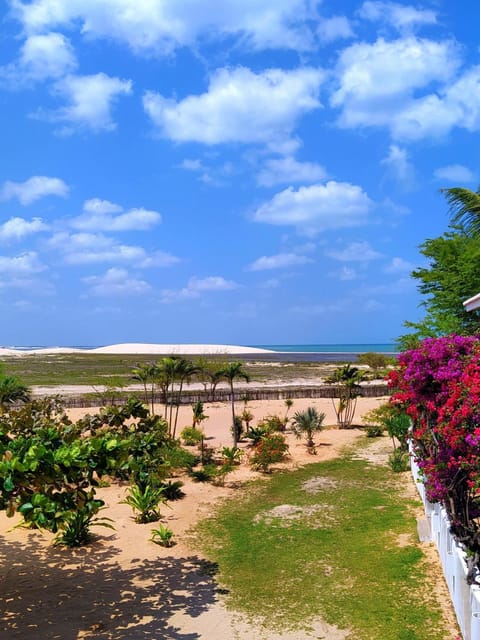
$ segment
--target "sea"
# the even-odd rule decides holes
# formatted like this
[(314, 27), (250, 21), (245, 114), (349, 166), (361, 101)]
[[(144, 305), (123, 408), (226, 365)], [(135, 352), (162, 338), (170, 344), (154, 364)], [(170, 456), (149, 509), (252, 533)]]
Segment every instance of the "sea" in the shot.
[[(286, 344), (280, 345), (264, 344), (246, 345), (251, 347), (272, 350), (272, 354), (255, 354), (255, 359), (267, 361), (298, 362), (355, 362), (360, 354), (371, 352), (392, 356), (397, 356), (396, 346), (392, 343), (343, 343), (333, 344)], [(103, 345), (68, 345), (69, 348), (89, 350)], [(20, 350), (50, 348), (43, 345), (39, 346), (14, 346), (8, 347)], [(235, 358), (245, 359), (245, 356), (235, 355)]]
[(372, 352), (394, 357), (398, 354), (397, 349), (393, 343), (370, 343), (366, 344), (354, 343), (340, 343), (336, 344), (306, 344), (284, 345), (249, 345), (253, 347), (271, 350), (278, 353), (264, 355), (263, 353), (261, 358), (269, 361), (312, 362), (355, 362), (360, 354)]

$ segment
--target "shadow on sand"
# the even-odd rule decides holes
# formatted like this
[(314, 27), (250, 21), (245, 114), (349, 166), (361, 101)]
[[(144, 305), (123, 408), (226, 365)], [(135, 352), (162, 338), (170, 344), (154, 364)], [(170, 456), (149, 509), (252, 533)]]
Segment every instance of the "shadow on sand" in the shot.
[(12, 640), (74, 640), (94, 638), (98, 640), (196, 640), (201, 637), (196, 633), (183, 633), (168, 621), (177, 612), (195, 618), (217, 601), (219, 592), (215, 578), (217, 566), (195, 556), (176, 558), (165, 556), (148, 560), (132, 559), (129, 567), (121, 567), (115, 560), (116, 549), (105, 546), (105, 541), (77, 550), (39, 546), (37, 534), (28, 533), (27, 544), (0, 539), (0, 638)]

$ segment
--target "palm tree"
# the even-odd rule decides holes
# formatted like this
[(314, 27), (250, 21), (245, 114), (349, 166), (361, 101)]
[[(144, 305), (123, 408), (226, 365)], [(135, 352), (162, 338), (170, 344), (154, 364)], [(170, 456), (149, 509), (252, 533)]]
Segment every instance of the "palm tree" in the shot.
[(30, 399), (30, 393), (28, 387), (23, 384), (17, 376), (8, 376), (2, 375), (0, 378), (0, 411), (5, 411), (6, 405), (18, 402), (28, 402)]
[(319, 413), (315, 407), (309, 407), (303, 411), (298, 411), (294, 414), (292, 424), (292, 429), (296, 437), (299, 438), (304, 434), (307, 440), (306, 446), (309, 450), (314, 450), (314, 446), (313, 435), (315, 431), (319, 431), (323, 428), (323, 424), (326, 414), (324, 413)]
[(176, 399), (176, 407), (175, 418), (173, 428), (173, 437), (175, 437), (178, 419), (179, 409), (181, 398), (183, 384), (200, 371), (200, 368), (190, 360), (183, 358), (176, 358), (175, 375), (174, 380), (179, 383)]
[(480, 190), (475, 192), (465, 188), (455, 187), (451, 188), (440, 189), (446, 198), (450, 208), (451, 220), (452, 224), (461, 226), (468, 235), (480, 237)]
[(234, 383), (235, 380), (242, 379), (248, 383), (250, 381), (250, 377), (247, 372), (243, 368), (243, 364), (239, 361), (230, 363), (221, 370), (222, 379), (226, 379), (230, 386), (230, 391), (232, 410), (232, 423), (233, 447), (236, 448), (238, 441), (238, 437), (235, 419), (235, 406)]
[[(154, 394), (155, 380), (157, 373), (157, 365), (154, 363), (146, 363), (138, 365), (132, 369), (132, 379), (139, 381), (142, 383), (144, 390), (144, 395), (145, 403), (148, 407), (149, 401), (151, 404), (151, 413), (154, 414)], [(148, 395), (148, 383), (150, 383), (150, 401)]]
[[(337, 423), (340, 428), (347, 428), (351, 426), (356, 408), (357, 399), (360, 392), (360, 383), (364, 377), (364, 372), (359, 370), (357, 367), (352, 367), (349, 363), (336, 369), (331, 377), (327, 381), (334, 384), (334, 393), (332, 400), (337, 419)], [(338, 405), (334, 403), (334, 398), (339, 398)]]

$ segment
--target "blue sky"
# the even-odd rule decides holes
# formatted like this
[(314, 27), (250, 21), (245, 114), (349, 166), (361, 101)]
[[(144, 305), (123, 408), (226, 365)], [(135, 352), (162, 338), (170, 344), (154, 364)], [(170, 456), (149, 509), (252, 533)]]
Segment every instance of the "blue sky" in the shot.
[(0, 298), (2, 309), (0, 344), (106, 344), (118, 342), (199, 342), (251, 344), (389, 342), (402, 332), (402, 322), (422, 316), (411, 270), (422, 264), (418, 244), (447, 230), (448, 215), (440, 187), (456, 186), (477, 187), (480, 120), (480, 73), (478, 31), (480, 4), (429, 0), (421, 4), (375, 0), (69, 0), (5, 0), (0, 23)]

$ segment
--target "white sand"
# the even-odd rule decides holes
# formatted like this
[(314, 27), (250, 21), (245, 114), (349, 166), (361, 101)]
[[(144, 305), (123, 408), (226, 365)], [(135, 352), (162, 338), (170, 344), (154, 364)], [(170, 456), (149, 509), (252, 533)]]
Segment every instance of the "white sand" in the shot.
[(159, 354), (182, 355), (240, 355), (260, 353), (274, 353), (274, 351), (245, 346), (214, 344), (160, 344), (138, 343), (123, 343), (90, 349), (81, 349), (65, 347), (53, 347), (38, 349), (24, 350), (4, 348), (0, 348), (0, 357), (5, 356), (19, 356), (39, 354), (46, 354), (51, 355), (58, 354), (81, 353), (106, 354), (143, 354), (152, 355)]

